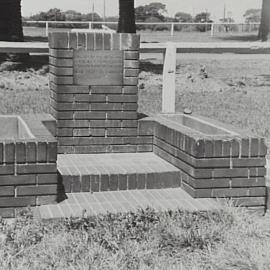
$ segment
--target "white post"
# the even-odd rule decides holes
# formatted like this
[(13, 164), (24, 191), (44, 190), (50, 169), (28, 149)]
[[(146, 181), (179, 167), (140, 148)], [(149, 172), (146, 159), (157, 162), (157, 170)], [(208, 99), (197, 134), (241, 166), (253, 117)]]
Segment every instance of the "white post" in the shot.
[(48, 38), (49, 34), (49, 23), (50, 22), (46, 21), (46, 35)]
[(163, 80), (162, 101), (162, 113), (175, 113), (175, 89), (176, 81), (175, 83), (176, 63), (176, 46), (173, 42), (168, 42), (167, 44), (164, 64), (163, 71)]
[(211, 26), (211, 37), (215, 36), (214, 35), (214, 23), (212, 23)]
[(92, 29), (92, 22), (89, 22), (89, 29)]
[(174, 23), (172, 23), (171, 26), (171, 36), (174, 36)]

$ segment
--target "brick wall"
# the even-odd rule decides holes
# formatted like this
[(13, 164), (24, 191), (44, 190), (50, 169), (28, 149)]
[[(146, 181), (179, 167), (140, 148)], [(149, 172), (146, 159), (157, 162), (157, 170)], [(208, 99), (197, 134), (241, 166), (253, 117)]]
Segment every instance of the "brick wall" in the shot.
[[(148, 134), (153, 134), (153, 149), (154, 153), (171, 163), (181, 170), (181, 176), (182, 188), (195, 198), (232, 198), (235, 203), (244, 206), (265, 206), (266, 192), (265, 181), (266, 169), (265, 169), (267, 149), (263, 138), (257, 138), (247, 133), (245, 133), (230, 126), (225, 126), (230, 130), (234, 130), (238, 135), (223, 136), (219, 135), (215, 136), (208, 136), (200, 134), (194, 130), (189, 129), (158, 117), (144, 119), (144, 130), (148, 130)], [(203, 119), (220, 126), (224, 126), (222, 123), (205, 118)]]
[(15, 215), (16, 208), (39, 205), (47, 203), (52, 203), (57, 201), (58, 187), (56, 162), (57, 144), (54, 138), (45, 127), (37, 116), (24, 116), (23, 119), (31, 131), (35, 138), (31, 139), (1, 140), (0, 145), (0, 216), (7, 217), (14, 217)]
[[(91, 153), (124, 152), (150, 151), (152, 148), (149, 143), (149, 139), (141, 138), (138, 132), (138, 118), (137, 113), (139, 61), (139, 51), (140, 41), (139, 36), (132, 34), (77, 33), (52, 33), (49, 38), (50, 50), (50, 85), (52, 114), (57, 120), (58, 153)], [(83, 74), (83, 78), (75, 76), (75, 69), (77, 59), (77, 55), (85, 53), (93, 56), (102, 54), (106, 55), (107, 52), (112, 52), (112, 56), (116, 54), (122, 57), (122, 63), (117, 63), (122, 65), (122, 75), (120, 81), (112, 80), (112, 84), (104, 78), (102, 82), (102, 75), (94, 77), (90, 70), (87, 79), (87, 74)], [(98, 66), (103, 63), (97, 63)]]

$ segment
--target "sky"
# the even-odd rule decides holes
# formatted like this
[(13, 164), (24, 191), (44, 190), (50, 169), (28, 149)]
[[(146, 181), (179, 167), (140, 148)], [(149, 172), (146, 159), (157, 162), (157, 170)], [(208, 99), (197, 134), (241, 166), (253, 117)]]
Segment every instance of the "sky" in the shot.
[[(229, 12), (235, 20), (240, 22), (243, 21), (243, 15), (248, 8), (261, 8), (262, 0), (135, 0), (135, 6), (148, 4), (152, 2), (160, 2), (166, 4), (169, 16), (173, 16), (176, 12), (180, 11), (189, 13), (193, 16), (203, 11), (207, 11), (211, 13), (211, 18), (214, 20), (218, 20), (223, 17), (224, 10), (224, 6), (226, 6), (227, 15)], [(23, 16), (29, 16), (37, 13), (41, 11), (46, 11), (52, 8), (58, 8), (62, 10), (68, 10), (70, 9), (85, 13), (91, 12), (93, 4), (94, 2), (95, 11), (103, 17), (103, 3), (106, 2), (106, 16), (114, 16), (118, 15), (118, 0), (44, 0), (22, 0), (22, 10)]]

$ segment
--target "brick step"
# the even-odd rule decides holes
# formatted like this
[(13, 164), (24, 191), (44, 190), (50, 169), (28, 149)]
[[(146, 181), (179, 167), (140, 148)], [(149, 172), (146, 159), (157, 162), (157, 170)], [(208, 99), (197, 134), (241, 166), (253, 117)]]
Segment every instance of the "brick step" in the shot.
[(268, 179), (269, 175), (268, 173), (266, 180), (266, 208), (269, 212), (270, 208), (270, 179), (269, 177)]
[(44, 205), (34, 208), (34, 217), (41, 219), (50, 219), (76, 217), (82, 217), (82, 215), (93, 216), (100, 214), (113, 213), (123, 213), (131, 211), (135, 211), (138, 209), (145, 209), (149, 207), (159, 211), (174, 210), (180, 209), (190, 211), (209, 211), (221, 208), (221, 205), (217, 200), (205, 198), (197, 199), (193, 198), (183, 190), (180, 188), (172, 188), (168, 189), (159, 189), (114, 191), (100, 192), (92, 193), (88, 192), (74, 193), (68, 193), (66, 200), (56, 204)]
[(116, 153), (112, 154), (72, 154), (58, 155), (58, 159), (57, 166), (59, 174), (59, 180), (60, 184), (64, 189), (64, 193), (79, 192), (95, 192), (110, 191), (125, 190), (148, 189), (176, 188), (181, 186), (180, 170), (175, 167), (166, 161), (157, 156), (153, 153)]

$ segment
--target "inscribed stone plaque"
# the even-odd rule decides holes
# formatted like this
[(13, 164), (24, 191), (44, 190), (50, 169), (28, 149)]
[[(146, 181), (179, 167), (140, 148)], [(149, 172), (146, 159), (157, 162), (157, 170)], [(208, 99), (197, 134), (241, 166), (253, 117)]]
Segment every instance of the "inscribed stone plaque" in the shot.
[(81, 85), (122, 85), (123, 81), (123, 51), (110, 51), (106, 50), (99, 51), (95, 51), (75, 50), (74, 53), (73, 63), (74, 75), (74, 83)]

